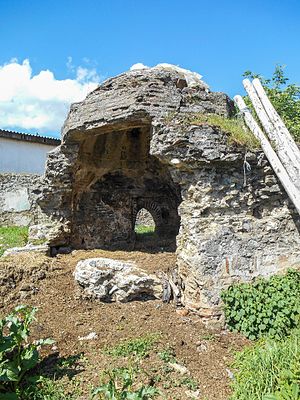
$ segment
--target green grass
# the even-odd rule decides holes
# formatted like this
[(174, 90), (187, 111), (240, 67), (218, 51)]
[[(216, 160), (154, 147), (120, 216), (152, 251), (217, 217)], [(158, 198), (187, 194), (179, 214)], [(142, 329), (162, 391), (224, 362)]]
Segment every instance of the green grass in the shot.
[(135, 233), (139, 235), (153, 235), (155, 232), (155, 226), (135, 225)]
[(253, 149), (259, 148), (260, 146), (259, 142), (247, 127), (240, 120), (233, 118), (232, 119), (226, 118), (216, 114), (200, 114), (200, 113), (193, 116), (190, 121), (191, 124), (200, 125), (207, 124), (218, 128), (227, 134), (230, 143), (233, 143)]
[(23, 246), (27, 243), (28, 237), (28, 227), (24, 227), (12, 226), (10, 227), (0, 227), (0, 256), (3, 254), (6, 249), (13, 247)]
[(235, 370), (234, 374), (235, 378), (232, 383), (233, 393), (229, 400), (263, 400), (267, 399), (266, 395), (274, 393), (281, 392), (282, 397), (277, 398), (282, 399), (298, 400), (300, 397), (284, 397), (283, 391), (287, 394), (293, 385), (300, 385), (300, 328), (291, 331), (290, 336), (286, 337), (279, 341), (271, 338), (258, 341), (252, 346), (248, 347), (236, 355), (233, 366)]
[(133, 356), (139, 358), (144, 358), (148, 356), (154, 345), (158, 340), (161, 334), (155, 333), (156, 334), (147, 335), (142, 337), (124, 341), (120, 343), (113, 347), (109, 347), (105, 348), (104, 353), (111, 356), (116, 357), (128, 357)]

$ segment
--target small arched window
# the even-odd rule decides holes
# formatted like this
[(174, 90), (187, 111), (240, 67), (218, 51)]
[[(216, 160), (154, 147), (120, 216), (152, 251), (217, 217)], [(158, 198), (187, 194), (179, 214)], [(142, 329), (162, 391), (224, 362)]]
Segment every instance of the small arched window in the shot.
[(135, 227), (134, 229), (136, 234), (139, 235), (153, 235), (155, 232), (155, 223), (151, 213), (144, 208), (142, 208), (137, 214), (135, 223)]

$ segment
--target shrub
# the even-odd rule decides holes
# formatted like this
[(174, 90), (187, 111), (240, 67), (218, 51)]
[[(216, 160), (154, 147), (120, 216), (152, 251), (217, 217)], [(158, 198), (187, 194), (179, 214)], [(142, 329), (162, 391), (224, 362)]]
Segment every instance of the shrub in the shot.
[(36, 308), (22, 305), (15, 308), (12, 313), (0, 321), (0, 398), (10, 400), (18, 399), (21, 391), (21, 385), (25, 379), (25, 374), (30, 370), (36, 366), (39, 360), (39, 354), (38, 350), (40, 346), (54, 343), (51, 339), (40, 340), (29, 343), (28, 339), (30, 334), (30, 325), (35, 319)]
[(296, 327), (299, 320), (300, 308), (300, 272), (295, 270), (289, 270), (286, 275), (278, 276), (274, 276), (268, 279), (260, 279), (253, 283), (244, 283), (230, 286), (228, 289), (222, 292), (221, 296), (225, 306), (225, 316), (228, 327), (234, 331), (239, 331), (252, 340), (268, 335), (278, 339), (283, 335), (287, 334), (292, 328)]
[(253, 345), (236, 354), (233, 366), (235, 371), (234, 375), (234, 379), (232, 383), (233, 393), (230, 399), (233, 400), (300, 400), (300, 329), (298, 328), (293, 330), (289, 336), (284, 338), (279, 341), (271, 338), (262, 339)]

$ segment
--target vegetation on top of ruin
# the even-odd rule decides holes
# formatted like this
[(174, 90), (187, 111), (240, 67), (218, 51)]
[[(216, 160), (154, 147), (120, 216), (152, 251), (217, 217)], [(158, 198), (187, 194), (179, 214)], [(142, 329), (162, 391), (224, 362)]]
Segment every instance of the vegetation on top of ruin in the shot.
[(208, 114), (196, 113), (198, 114), (193, 114), (188, 118), (189, 124), (194, 125), (207, 125), (212, 126), (219, 129), (228, 135), (228, 139), (229, 143), (238, 145), (243, 146), (251, 150), (259, 149), (261, 147), (259, 142), (252, 133), (245, 125), (241, 119), (237, 118), (226, 118), (220, 115), (214, 114)]
[(239, 145), (247, 148), (250, 150), (260, 149), (260, 143), (251, 132), (244, 123), (242, 118), (227, 118), (218, 114), (202, 113), (198, 113), (188, 113), (184, 115), (175, 113), (169, 113), (165, 118), (165, 123), (170, 125), (175, 122), (180, 123), (186, 126), (194, 125), (199, 126), (211, 126), (216, 128), (227, 134), (229, 143)]

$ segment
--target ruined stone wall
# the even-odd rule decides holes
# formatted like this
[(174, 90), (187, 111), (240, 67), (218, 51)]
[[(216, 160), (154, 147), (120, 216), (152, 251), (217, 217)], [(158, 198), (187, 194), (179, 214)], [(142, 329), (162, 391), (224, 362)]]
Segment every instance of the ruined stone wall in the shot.
[[(292, 266), (300, 264), (300, 219), (266, 159), (261, 151), (252, 152), (237, 146), (229, 146), (226, 135), (216, 128), (205, 126), (191, 126), (187, 128), (182, 139), (185, 143), (180, 152), (175, 148), (178, 135), (176, 123), (168, 127), (163, 126), (152, 142), (152, 153), (159, 155), (168, 163), (174, 181), (180, 185), (183, 200), (179, 207), (179, 214), (181, 218), (181, 226), (177, 241), (177, 266), (185, 284), (184, 303), (189, 307), (200, 310), (201, 315), (208, 317), (220, 314), (220, 291), (234, 282), (248, 281), (258, 276), (267, 276)], [(245, 157), (252, 169), (245, 168)]]
[[(40, 208), (39, 223), (45, 234), (45, 239), (50, 246), (95, 247), (115, 247), (122, 244), (130, 250), (134, 248), (134, 226), (138, 209), (145, 208), (151, 212), (161, 237), (177, 236), (177, 267), (184, 284), (184, 304), (198, 310), (201, 315), (209, 317), (220, 314), (220, 291), (234, 281), (245, 281), (260, 275), (269, 275), (300, 262), (299, 216), (295, 212), (271, 168), (259, 150), (250, 153), (247, 147), (230, 144), (227, 134), (217, 127), (204, 123), (197, 125), (189, 123), (189, 115), (196, 113), (213, 113), (226, 117), (232, 116), (233, 104), (225, 94), (209, 92), (205, 86), (190, 87), (174, 72), (144, 70), (128, 72), (105, 82), (81, 103), (73, 105), (63, 128), (62, 145), (49, 154), (39, 204)], [(246, 154), (252, 170), (245, 173), (244, 161)]]
[(20, 226), (27, 226), (37, 221), (37, 205), (36, 201), (39, 193), (39, 186), (41, 178), (39, 175), (6, 173), (7, 174), (0, 174), (0, 226), (7, 226), (15, 225)]

